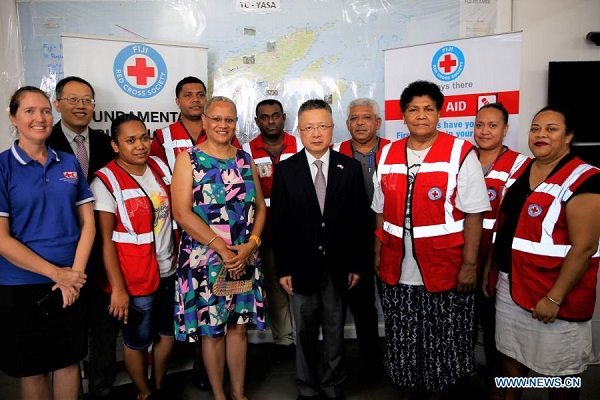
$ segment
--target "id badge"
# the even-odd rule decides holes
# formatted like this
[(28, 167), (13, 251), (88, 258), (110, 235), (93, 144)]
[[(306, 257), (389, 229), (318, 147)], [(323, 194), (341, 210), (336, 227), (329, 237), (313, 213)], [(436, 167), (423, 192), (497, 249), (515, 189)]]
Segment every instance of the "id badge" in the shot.
[(267, 178), (272, 176), (273, 172), (273, 164), (271, 163), (263, 163), (261, 164), (257, 164), (258, 173), (260, 178)]

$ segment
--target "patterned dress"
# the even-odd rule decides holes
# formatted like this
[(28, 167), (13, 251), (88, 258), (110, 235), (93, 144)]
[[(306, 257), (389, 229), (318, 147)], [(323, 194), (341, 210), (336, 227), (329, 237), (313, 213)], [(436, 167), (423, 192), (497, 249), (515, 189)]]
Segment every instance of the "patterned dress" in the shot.
[[(265, 326), (265, 300), (262, 288), (262, 276), (260, 256), (255, 252), (253, 258), (254, 262), (247, 266), (247, 278), (252, 280), (251, 289), (242, 293), (230, 295), (218, 296), (213, 293), (213, 288), (223, 266), (222, 262), (217, 252), (198, 242), (185, 232), (183, 232), (179, 250), (176, 288), (175, 333), (177, 341), (199, 341), (201, 336), (219, 337), (226, 334), (227, 324), (255, 324), (258, 329), (263, 330)], [(256, 193), (252, 172), (250, 155), (239, 149), (234, 158), (223, 160), (211, 156), (194, 147), (188, 151), (193, 169), (193, 211), (218, 235), (227, 243), (240, 244), (247, 242), (252, 230), (254, 219)]]

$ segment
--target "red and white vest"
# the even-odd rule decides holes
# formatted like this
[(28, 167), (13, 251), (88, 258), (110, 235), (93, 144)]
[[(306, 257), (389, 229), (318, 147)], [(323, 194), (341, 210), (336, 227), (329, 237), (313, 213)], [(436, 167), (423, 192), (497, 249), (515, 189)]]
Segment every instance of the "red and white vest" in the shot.
[(283, 138), (284, 147), (282, 152), (278, 159), (274, 163), (270, 156), (265, 149), (263, 136), (260, 135), (248, 143), (243, 145), (242, 149), (251, 155), (257, 168), (262, 191), (268, 208), (270, 205), (270, 198), (275, 164), (288, 158), (304, 148), (300, 139), (284, 131), (284, 140)]
[[(353, 151), (350, 139), (345, 141), (333, 144), (332, 149), (341, 153), (349, 157), (353, 158)], [(390, 143), (391, 141), (387, 139), (379, 137), (378, 140), (379, 140), (378, 145), (378, 150), (375, 156), (375, 160), (376, 166), (379, 162), (384, 146)]]
[[(162, 129), (157, 129), (154, 136), (151, 154), (161, 158), (164, 162), (168, 164), (170, 171), (174, 170), (175, 161), (178, 154), (183, 151), (187, 150), (195, 145), (206, 141), (206, 134), (202, 131), (195, 143), (181, 121), (178, 121)], [(231, 144), (238, 148), (242, 147), (234, 134)], [(162, 147), (162, 150), (157, 149), (156, 145)]]
[[(594, 175), (600, 173), (598, 169), (575, 157), (535, 188), (526, 200), (521, 212), (512, 245), (511, 294), (514, 302), (528, 311), (535, 307), (536, 303), (548, 293), (557, 279), (565, 257), (571, 248), (566, 217), (566, 204), (576, 189), (585, 181)], [(600, 248), (590, 259), (587, 269), (578, 282), (563, 300), (557, 318), (575, 321), (589, 320), (592, 316), (595, 304), (597, 275), (600, 257)], [(509, 187), (524, 170), (523, 167), (508, 183)]]
[[(142, 296), (150, 294), (158, 288), (160, 281), (159, 267), (156, 255), (154, 232), (154, 214), (152, 202), (148, 196), (133, 177), (113, 160), (103, 168), (96, 172), (97, 176), (114, 196), (117, 208), (116, 213), (116, 224), (113, 231), (112, 237), (117, 253), (122, 274), (129, 294), (133, 296)], [(170, 199), (170, 187), (171, 175), (166, 164), (156, 157), (148, 157), (147, 164)], [(111, 292), (110, 284), (106, 282), (103, 290)], [(176, 226), (173, 222), (174, 235), (176, 231)]]
[[(462, 264), (464, 213), (455, 207), (455, 202), (459, 169), (468, 153), (474, 148), (470, 143), (439, 131), (438, 136), (422, 163), (413, 183), (411, 204), (413, 251), (427, 290), (431, 292), (445, 291), (456, 287), (459, 270)], [(400, 277), (401, 262), (404, 256), (403, 236), (408, 192), (407, 137), (384, 147), (378, 167), (377, 174), (384, 195), (383, 228), (377, 229), (376, 234), (382, 243), (379, 268), (380, 278), (389, 285), (396, 285)]]
[[(484, 213), (483, 226), (483, 230), (480, 248), (480, 260), (484, 260), (490, 250), (490, 246), (492, 241), (492, 234), (499, 208), (500, 201), (504, 189), (510, 176), (514, 174), (529, 158), (523, 154), (507, 149), (499, 155), (485, 175), (485, 179), (491, 210)], [(511, 182), (515, 182), (513, 177)]]

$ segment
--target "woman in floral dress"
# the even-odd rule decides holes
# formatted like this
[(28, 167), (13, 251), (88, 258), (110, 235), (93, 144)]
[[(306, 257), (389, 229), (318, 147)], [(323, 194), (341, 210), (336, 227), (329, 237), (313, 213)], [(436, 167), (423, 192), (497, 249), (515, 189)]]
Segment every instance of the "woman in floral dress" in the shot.
[(237, 118), (236, 105), (227, 97), (213, 97), (206, 105), (203, 121), (207, 137), (206, 141), (178, 155), (172, 181), (173, 213), (177, 222), (184, 229), (179, 251), (176, 291), (175, 328), (176, 340), (193, 342), (202, 339), (203, 357), (215, 399), (222, 400), (226, 399), (223, 384), (224, 366), (226, 360), (230, 375), (232, 400), (245, 399), (244, 380), (247, 346), (246, 324), (253, 324), (262, 331), (265, 324), (265, 300), (262, 288), (262, 275), (258, 248), (265, 219), (266, 209), (255, 166), (248, 154), (229, 144), (235, 133)]

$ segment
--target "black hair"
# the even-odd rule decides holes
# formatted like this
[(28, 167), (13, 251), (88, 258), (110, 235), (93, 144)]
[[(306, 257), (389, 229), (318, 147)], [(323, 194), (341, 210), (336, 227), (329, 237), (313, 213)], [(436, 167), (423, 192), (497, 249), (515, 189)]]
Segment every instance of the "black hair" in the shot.
[(205, 93), (208, 91), (204, 82), (198, 78), (193, 76), (187, 76), (181, 80), (177, 83), (175, 91), (176, 93), (176, 97), (178, 97), (182, 90), (184, 85), (187, 84), (193, 83), (200, 84), (203, 86)]
[(92, 93), (92, 98), (95, 98), (95, 92), (92, 86), (89, 82), (82, 78), (75, 76), (69, 76), (60, 80), (57, 84), (55, 89), (56, 99), (60, 99), (62, 97), (62, 93), (65, 86), (67, 84), (71, 82), (76, 82), (81, 83), (87, 85), (90, 89)]
[(576, 126), (575, 119), (573, 114), (568, 107), (562, 105), (554, 104), (549, 104), (538, 111), (534, 116), (532, 120), (541, 113), (546, 111), (550, 111), (558, 113), (562, 115), (563, 117), (566, 129), (566, 134), (573, 134), (573, 140), (575, 140), (575, 134)]
[(257, 117), (258, 115), (258, 110), (261, 106), (266, 105), (278, 105), (283, 115), (283, 113), (284, 113), (282, 104), (281, 103), (281, 102), (275, 99), (265, 99), (261, 101), (256, 105), (255, 113)]
[(122, 114), (118, 116), (112, 121), (110, 130), (111, 138), (114, 142), (117, 142), (118, 135), (120, 131), (121, 126), (125, 123), (131, 121), (139, 121), (145, 127), (143, 120), (138, 116), (132, 113), (128, 113), (126, 114)]
[(509, 114), (507, 110), (502, 103), (496, 102), (498, 103), (490, 103), (483, 106), (476, 112), (478, 113), (482, 110), (490, 108), (495, 109), (501, 112), (502, 114), (502, 118), (506, 126), (508, 123), (509, 118)]
[(412, 101), (414, 97), (421, 96), (429, 96), (434, 102), (438, 111), (442, 109), (444, 102), (444, 96), (437, 84), (428, 81), (418, 80), (409, 84), (403, 91), (400, 98), (400, 108), (403, 113), (407, 110), (408, 104)]
[(305, 111), (313, 110), (318, 109), (323, 109), (327, 111), (331, 115), (332, 115), (332, 111), (330, 106), (328, 103), (321, 99), (312, 99), (305, 101), (300, 107), (298, 111), (298, 118)]
[(50, 106), (50, 101), (48, 97), (47, 93), (36, 87), (30, 86), (23, 86), (15, 91), (11, 97), (9, 105), (9, 111), (10, 115), (14, 117), (16, 114), (20, 105), (22, 97), (27, 93), (36, 93), (41, 95), (45, 97), (48, 101)]

